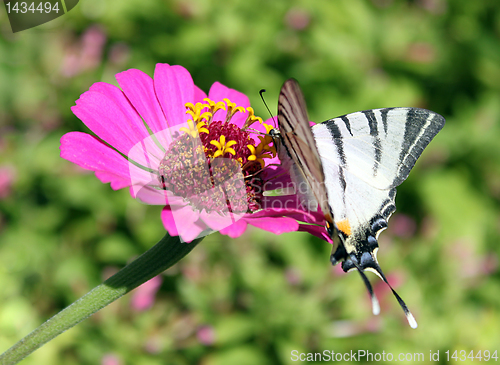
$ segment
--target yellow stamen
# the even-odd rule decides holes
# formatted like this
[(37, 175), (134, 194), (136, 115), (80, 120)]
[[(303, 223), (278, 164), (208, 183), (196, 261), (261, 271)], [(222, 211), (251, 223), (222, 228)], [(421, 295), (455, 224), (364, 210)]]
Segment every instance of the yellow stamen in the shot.
[(264, 124), (262, 118), (255, 116), (253, 108), (249, 107), (245, 108), (248, 112), (249, 113), (246, 121), (242, 129), (244, 130), (248, 128), (250, 126), (257, 121), (259, 121), (259, 123)]
[(230, 153), (236, 156), (236, 152), (233, 148), (229, 148), (232, 146), (236, 144), (237, 144), (237, 142), (233, 140), (230, 141), (226, 143), (225, 136), (221, 134), (220, 138), (220, 142), (215, 140), (210, 141), (211, 144), (217, 147), (217, 152), (216, 150), (213, 156), (215, 158), (219, 156), (223, 156), (226, 153)]
[(201, 113), (203, 109), (209, 107), (209, 105), (198, 102), (195, 106), (191, 103), (187, 103), (185, 104), (186, 108), (187, 108), (186, 113), (191, 115), (193, 119), (193, 121), (197, 123), (203, 120), (207, 122), (209, 121), (213, 114), (209, 111), (202, 113)]
[(216, 103), (210, 99), (208, 98), (206, 98), (202, 100), (208, 103), (208, 105), (209, 111), (213, 114), (219, 110), (221, 109), (226, 110), (226, 106), (224, 102), (220, 101)]
[[(269, 146), (267, 138), (271, 136), (263, 136), (265, 137), (259, 136), (260, 142), (256, 147), (250, 144), (246, 146), (250, 150), (251, 154), (248, 158), (249, 161), (254, 161), (259, 163), (263, 169), (265, 166), (264, 158), (272, 158), (276, 156), (274, 151), (274, 147)], [(271, 140), (272, 143), (272, 137)]]
[(179, 130), (188, 134), (194, 138), (198, 137), (201, 132), (208, 133), (210, 133), (208, 129), (203, 127), (207, 124), (205, 122), (201, 121), (196, 124), (196, 128), (194, 125), (194, 121), (192, 120), (187, 120), (188, 128), (184, 127), (179, 128)]
[[(263, 135), (265, 136), (260, 136), (258, 137), (260, 141), (259, 145), (262, 145), (262, 149), (271, 153), (272, 155), (272, 157), (276, 157), (277, 153), (276, 149), (274, 145), (274, 141), (272, 137), (269, 135)], [(273, 146), (270, 146), (270, 143), (273, 143)]]
[(207, 106), (211, 115), (209, 120), (208, 121), (208, 125), (211, 122), (213, 117), (218, 110), (223, 109), (221, 110), (226, 110), (226, 106), (224, 102), (220, 101), (216, 103), (210, 99), (208, 98), (206, 98), (202, 100), (208, 103)]
[(226, 123), (230, 121), (231, 119), (238, 111), (244, 113), (245, 111), (245, 109), (244, 108), (240, 106), (236, 107), (236, 104), (231, 102), (229, 99), (226, 98), (222, 99), (226, 102), (227, 106), (227, 110)]

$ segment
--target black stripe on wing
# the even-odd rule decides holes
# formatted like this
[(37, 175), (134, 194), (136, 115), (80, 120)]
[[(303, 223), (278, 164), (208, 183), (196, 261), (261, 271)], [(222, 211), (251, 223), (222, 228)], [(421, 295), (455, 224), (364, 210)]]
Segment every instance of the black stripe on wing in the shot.
[(384, 133), (387, 134), (388, 129), (388, 125), (387, 116), (389, 111), (393, 109), (394, 108), (386, 108), (379, 111), (381, 112), (382, 120), (384, 128)]
[(378, 168), (380, 164), (382, 156), (382, 152), (381, 141), (379, 135), (377, 119), (376, 118), (373, 110), (367, 110), (362, 112), (367, 119), (371, 137), (372, 135), (375, 156), (374, 157), (373, 172), (373, 176), (377, 175)]
[[(346, 139), (362, 137), (359, 132), (366, 125), (367, 134), (372, 138), (371, 142), (373, 154), (372, 171), (374, 178), (381, 166), (385, 151), (387, 133), (394, 133), (394, 128), (401, 124), (401, 135), (393, 135), (394, 139), (401, 138), (402, 142), (399, 151), (393, 151), (399, 154), (394, 166), (389, 166), (394, 172), (392, 184), (388, 188), (396, 187), (402, 183), (408, 176), (411, 170), (425, 148), (444, 125), (445, 121), (441, 115), (424, 109), (414, 108), (386, 108), (382, 109), (367, 110), (342, 116), (328, 120), (322, 123), (329, 129), (333, 139)], [(346, 169), (349, 163), (349, 157), (344, 154), (340, 157), (347, 161)], [(339, 129), (344, 124), (348, 133)], [(365, 117), (360, 119), (359, 114)], [(363, 123), (362, 127), (358, 123)]]
[(400, 164), (397, 175), (392, 186), (397, 186), (403, 182), (408, 176), (413, 167), (423, 151), (434, 137), (444, 126), (445, 120), (441, 115), (425, 109), (412, 108), (408, 108), (406, 120), (403, 144), (401, 149), (399, 158)]
[[(344, 145), (340, 129), (335, 123), (330, 123), (326, 125), (330, 133), (333, 138), (333, 142), (335, 145), (340, 159), (341, 165), (339, 168), (339, 183), (345, 193), (346, 188), (347, 188), (344, 170), (346, 166), (346, 158), (344, 150)], [(346, 124), (346, 128), (349, 124), (348, 118), (344, 119), (346, 120), (342, 119)], [(344, 205), (345, 203), (345, 194), (344, 192), (343, 197)]]
[[(388, 193), (388, 197), (381, 205), (379, 211), (380, 211), (380, 215), (384, 220), (388, 221), (391, 215), (395, 212), (396, 208), (395, 204), (396, 188), (392, 188)], [(378, 230), (374, 232), (376, 233)]]
[[(353, 135), (353, 134), (351, 130), (351, 127), (349, 119), (346, 115), (343, 116), (339, 118), (344, 122), (346, 128), (349, 132), (351, 135), (352, 137)], [(340, 138), (340, 133), (339, 136)]]

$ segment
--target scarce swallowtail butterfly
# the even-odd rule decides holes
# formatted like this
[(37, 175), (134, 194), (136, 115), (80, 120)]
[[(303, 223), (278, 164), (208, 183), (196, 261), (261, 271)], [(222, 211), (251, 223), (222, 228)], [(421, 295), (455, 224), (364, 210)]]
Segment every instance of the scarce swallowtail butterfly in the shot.
[(389, 284), (377, 261), (378, 236), (387, 226), (387, 221), (396, 208), (395, 203), (396, 187), (405, 180), (424, 149), (444, 125), (444, 117), (427, 110), (415, 108), (390, 108), (362, 111), (331, 119), (310, 127), (304, 97), (296, 80), (288, 79), (281, 88), (278, 104), (278, 129), (271, 130), (270, 134), (273, 138), (283, 168), (288, 171), (295, 186), (302, 206), (316, 212), (318, 205), (324, 216), (327, 231), (333, 242), (331, 261), (333, 265), (342, 262), (343, 272), (359, 271), (371, 297), (373, 314), (379, 314), (380, 307), (364, 271), (369, 270), (378, 275), (390, 288), (403, 309), (411, 327), (416, 329), (417, 323), (404, 302)]

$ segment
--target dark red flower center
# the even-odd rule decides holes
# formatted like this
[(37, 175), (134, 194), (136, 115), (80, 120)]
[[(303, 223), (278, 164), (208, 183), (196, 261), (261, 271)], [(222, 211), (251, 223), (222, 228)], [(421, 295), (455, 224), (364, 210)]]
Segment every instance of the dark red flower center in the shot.
[[(246, 111), (241, 107), (237, 107), (227, 99), (217, 103), (205, 98), (206, 104), (198, 103), (194, 105), (190, 103), (186, 104), (187, 112), (194, 118), (188, 121), (188, 127), (179, 128), (182, 132), (168, 148), (158, 170), (158, 176), (161, 188), (170, 191), (180, 197), (197, 209), (209, 212), (222, 212), (247, 213), (260, 209), (263, 189), (263, 181), (260, 173), (264, 166), (264, 158), (275, 157), (275, 152), (269, 144), (273, 140), (267, 137), (259, 137), (260, 143), (256, 145), (247, 130), (240, 128), (230, 121), (235, 113)], [(251, 108), (247, 108), (249, 115), (244, 128), (256, 121), (262, 122), (261, 118), (255, 117)], [(227, 110), (225, 120), (213, 120), (215, 113), (221, 109)]]

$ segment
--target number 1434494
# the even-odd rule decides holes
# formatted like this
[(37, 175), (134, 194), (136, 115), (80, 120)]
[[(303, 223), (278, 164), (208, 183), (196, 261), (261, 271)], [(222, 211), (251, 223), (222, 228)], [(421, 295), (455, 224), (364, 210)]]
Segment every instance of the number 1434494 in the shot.
[(37, 12), (42, 13), (44, 12), (47, 13), (54, 12), (58, 14), (59, 10), (58, 1), (53, 4), (49, 2), (38, 2), (35, 6), (35, 2), (28, 3), (26, 2), (6, 2), (7, 12), (10, 13), (25, 13), (29, 12), (33, 13)]
[(491, 360), (498, 361), (497, 349), (493, 352), (486, 350), (482, 351), (480, 350), (476, 352), (472, 350), (468, 353), (464, 350), (455, 350), (451, 354), (449, 350), (445, 352), (448, 362), (451, 358), (456, 361), (468, 361), (466, 360), (473, 361), (489, 361)]

